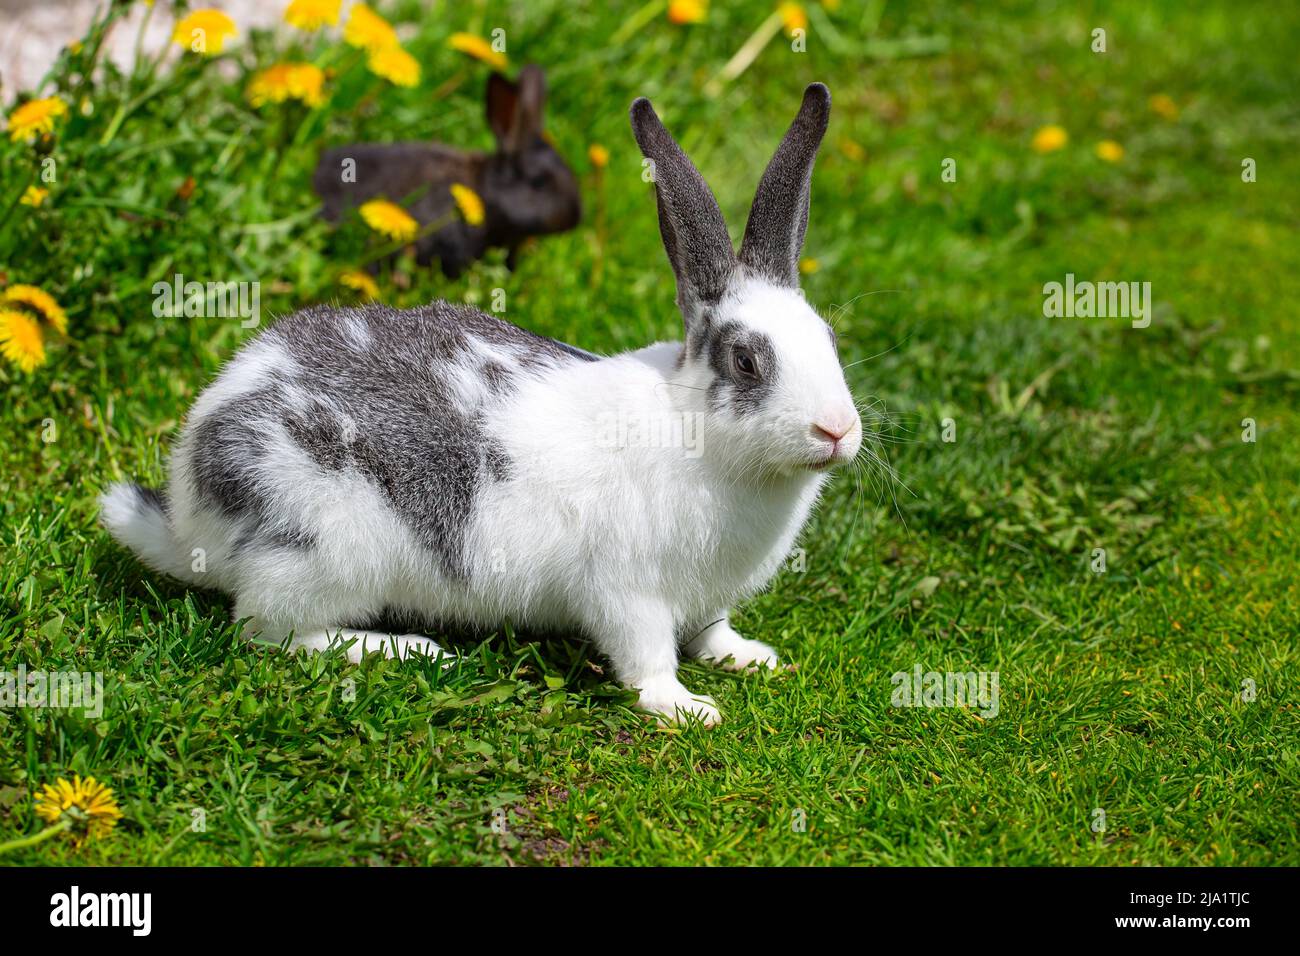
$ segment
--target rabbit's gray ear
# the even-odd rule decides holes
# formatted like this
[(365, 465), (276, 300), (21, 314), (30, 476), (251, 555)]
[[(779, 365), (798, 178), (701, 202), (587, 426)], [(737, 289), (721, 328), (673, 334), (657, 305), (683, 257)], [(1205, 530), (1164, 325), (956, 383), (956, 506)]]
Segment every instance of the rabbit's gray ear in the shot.
[(724, 293), (735, 271), (735, 253), (722, 215), (713, 193), (699, 172), (665, 128), (647, 98), (638, 98), (631, 106), (631, 123), (635, 137), (644, 156), (652, 161), (652, 173), (655, 184), (661, 233), (667, 254), (676, 276), (678, 291), (677, 301), (688, 327), (702, 306), (718, 301)]
[(486, 114), (488, 123), (501, 151), (508, 153), (516, 152), (521, 144), (521, 115), (520, 88), (503, 75), (493, 72), (488, 79), (486, 95)]
[(807, 227), (812, 173), (817, 151), (827, 127), (831, 102), (829, 90), (823, 83), (813, 83), (806, 88), (800, 110), (764, 172), (754, 198), (739, 255), (740, 262), (779, 285), (799, 288), (798, 262)]
[(546, 95), (545, 75), (543, 69), (535, 64), (528, 64), (522, 69), (517, 84), (519, 100), (519, 117), (520, 133), (525, 142), (541, 134), (543, 127), (543, 112)]

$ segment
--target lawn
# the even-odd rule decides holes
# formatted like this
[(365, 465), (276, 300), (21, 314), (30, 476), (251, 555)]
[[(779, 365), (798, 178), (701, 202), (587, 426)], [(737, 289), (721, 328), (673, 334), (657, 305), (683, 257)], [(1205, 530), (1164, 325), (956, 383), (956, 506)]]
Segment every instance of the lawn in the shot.
[[(0, 283), (40, 285), (67, 309), (68, 336), (47, 338), (47, 362), (29, 374), (3, 362), (0, 668), (103, 673), (104, 712), (0, 708), (0, 842), (40, 832), (32, 793), (61, 776), (92, 775), (114, 789), (124, 819), (108, 834), (80, 845), (63, 834), (0, 854), (0, 864), (1058, 864), (1300, 864), (1300, 594), (1297, 590), (1300, 360), (1300, 106), (1293, 82), (1300, 9), (1267, 3), (808, 3), (805, 53), (779, 32), (735, 80), (723, 70), (777, 4), (714, 0), (703, 24), (672, 25), (660, 3), (379, 4), (424, 70), (414, 89), (380, 81), (336, 36), (239, 33), (216, 58), (187, 54), (73, 87), (94, 38), (57, 68), (46, 89), (74, 104), (47, 142), (0, 144)], [(486, 148), (481, 98), (488, 67), (447, 48), (453, 30), (486, 36), (504, 27), (512, 70), (536, 61), (549, 70), (548, 131), (582, 180), (582, 225), (525, 249), (512, 273), (498, 251), (453, 282), (402, 259), (378, 275), (381, 298), (394, 306), (506, 296), (508, 320), (604, 354), (680, 335), (671, 278), (626, 108), (646, 94), (712, 184), (737, 240), (760, 172), (811, 80), (827, 82), (835, 103), (815, 177), (804, 267), (807, 296), (835, 324), (851, 387), (881, 412), (880, 437), (897, 477), (865, 465), (836, 478), (787, 568), (734, 618), (738, 631), (773, 644), (796, 670), (741, 677), (688, 662), (684, 682), (718, 698), (723, 725), (665, 730), (643, 720), (579, 636), (542, 641), (505, 624), (488, 640), (454, 640), (457, 664), (289, 656), (248, 647), (223, 595), (191, 590), (145, 570), (96, 525), (96, 493), (113, 479), (162, 483), (168, 446), (191, 401), (252, 330), (235, 318), (154, 316), (152, 284), (172, 277), (259, 282), (266, 319), (314, 303), (357, 298), (337, 281), (374, 243), (356, 223), (332, 239), (308, 186), (318, 150), (350, 140), (431, 139)], [(1075, 279), (1151, 283), (1152, 321), (1045, 316), (1043, 286)], [(894, 673), (996, 673), (998, 709), (893, 706)], [(252, 106), (242, 94), (249, 72), (288, 56), (331, 66), (325, 103)], [(59, 171), (40, 207), (16, 203), (48, 154)]]

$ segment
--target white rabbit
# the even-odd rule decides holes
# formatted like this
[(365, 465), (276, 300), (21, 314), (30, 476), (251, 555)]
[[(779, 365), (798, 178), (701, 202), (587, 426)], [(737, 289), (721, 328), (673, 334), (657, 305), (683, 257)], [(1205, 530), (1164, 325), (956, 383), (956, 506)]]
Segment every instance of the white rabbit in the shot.
[(728, 609), (764, 588), (792, 547), (832, 467), (853, 459), (862, 444), (861, 422), (837, 358), (833, 334), (799, 290), (797, 264), (807, 223), (812, 167), (831, 107), (827, 87), (813, 83), (758, 187), (738, 257), (711, 190), (642, 97), (630, 109), (635, 137), (654, 167), (661, 234), (676, 276), (686, 342), (657, 344), (629, 353), (600, 358), (466, 307), (439, 302), (416, 309), (314, 307), (282, 319), (242, 349), (195, 402), (175, 449), (166, 494), (128, 483), (112, 485), (101, 498), (103, 521), (113, 535), (157, 571), (232, 594), (246, 633), (264, 641), (317, 650), (342, 641), (354, 660), (366, 651), (439, 654), (428, 637), (379, 633), (365, 626), (382, 616), (494, 628), (506, 617), (521, 626), (584, 633), (609, 660), (619, 681), (639, 691), (639, 706), (665, 719), (720, 720), (714, 700), (690, 692), (677, 678), (679, 651), (737, 669), (778, 664), (774, 650), (731, 629)]

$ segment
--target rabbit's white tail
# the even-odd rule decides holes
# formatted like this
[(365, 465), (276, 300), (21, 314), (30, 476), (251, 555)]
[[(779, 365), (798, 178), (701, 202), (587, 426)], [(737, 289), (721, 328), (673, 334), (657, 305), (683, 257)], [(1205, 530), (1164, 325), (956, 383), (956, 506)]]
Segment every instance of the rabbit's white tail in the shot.
[(145, 564), (158, 571), (190, 583), (199, 583), (183, 550), (172, 534), (167, 513), (167, 500), (161, 492), (129, 482), (113, 483), (100, 497), (101, 522), (119, 542), (133, 551)]

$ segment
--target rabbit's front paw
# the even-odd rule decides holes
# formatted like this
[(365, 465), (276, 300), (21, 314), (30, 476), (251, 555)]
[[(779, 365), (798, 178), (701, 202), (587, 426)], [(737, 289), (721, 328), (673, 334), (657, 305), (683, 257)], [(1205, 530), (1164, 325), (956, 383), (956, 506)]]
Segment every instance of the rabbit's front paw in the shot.
[(778, 657), (774, 649), (762, 642), (745, 638), (736, 632), (725, 622), (720, 622), (705, 630), (685, 648), (688, 656), (717, 664), (724, 669), (736, 671), (751, 671), (763, 666), (775, 670), (779, 664)]
[(706, 727), (714, 726), (721, 722), (721, 716), (714, 700), (710, 696), (693, 694), (673, 676), (665, 678), (657, 678), (642, 682), (637, 686), (640, 693), (637, 707), (656, 716), (661, 725), (681, 724), (696, 720)]

